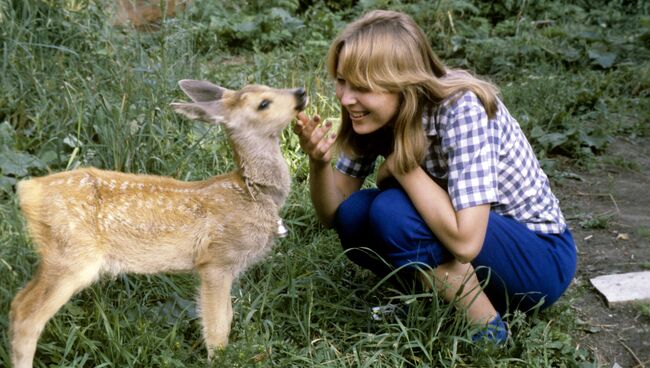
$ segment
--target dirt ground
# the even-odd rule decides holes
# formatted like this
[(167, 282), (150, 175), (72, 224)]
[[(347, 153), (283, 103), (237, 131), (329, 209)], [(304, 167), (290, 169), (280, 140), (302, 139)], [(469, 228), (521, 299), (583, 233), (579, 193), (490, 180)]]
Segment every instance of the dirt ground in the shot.
[(601, 367), (650, 367), (650, 326), (649, 303), (608, 307), (604, 299), (588, 281), (593, 277), (610, 274), (650, 270), (650, 137), (629, 139), (618, 139), (612, 143), (597, 165), (589, 169), (575, 169), (574, 165), (566, 163), (568, 175), (564, 176), (555, 183), (554, 190), (561, 202), (563, 211), (576, 240), (579, 253), (579, 263), (575, 283), (566, 296), (570, 300), (583, 328), (575, 332), (581, 345), (594, 352)]

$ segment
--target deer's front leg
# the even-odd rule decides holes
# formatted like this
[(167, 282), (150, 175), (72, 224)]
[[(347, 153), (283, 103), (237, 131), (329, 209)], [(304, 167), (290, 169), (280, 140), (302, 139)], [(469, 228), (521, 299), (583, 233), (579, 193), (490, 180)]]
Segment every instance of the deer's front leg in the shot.
[(230, 294), (234, 276), (231, 269), (210, 265), (206, 265), (201, 267), (199, 271), (201, 282), (199, 304), (205, 342), (208, 350), (208, 360), (212, 357), (215, 348), (223, 348), (227, 345), (233, 313), (232, 312), (231, 298)]

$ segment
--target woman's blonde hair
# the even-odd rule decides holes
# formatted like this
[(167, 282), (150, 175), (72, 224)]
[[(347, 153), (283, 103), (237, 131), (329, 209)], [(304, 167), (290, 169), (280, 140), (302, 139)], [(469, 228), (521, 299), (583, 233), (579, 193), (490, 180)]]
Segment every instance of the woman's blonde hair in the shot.
[(357, 88), (379, 92), (399, 93), (400, 104), (392, 125), (388, 124), (377, 132), (361, 136), (353, 131), (350, 117), (346, 110), (342, 109), (342, 121), (337, 142), (339, 149), (351, 155), (386, 154), (394, 151), (397, 169), (404, 174), (420, 164), (426, 152), (427, 142), (422, 125), (422, 116), (425, 108), (434, 106), (446, 98), (468, 90), (474, 92), (482, 102), (490, 119), (496, 115), (497, 107), (496, 97), (498, 92), (495, 86), (462, 70), (449, 70), (434, 53), (423, 31), (407, 14), (391, 11), (375, 10), (352, 22), (339, 34), (330, 47), (327, 58), (328, 73), (334, 78), (340, 77)]

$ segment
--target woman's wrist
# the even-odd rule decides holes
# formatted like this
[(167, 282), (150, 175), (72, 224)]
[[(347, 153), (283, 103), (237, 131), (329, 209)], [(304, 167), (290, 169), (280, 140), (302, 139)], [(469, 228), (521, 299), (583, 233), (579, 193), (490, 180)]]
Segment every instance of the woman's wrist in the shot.
[(309, 164), (312, 171), (319, 171), (324, 169), (330, 166), (330, 160), (314, 159), (310, 157), (309, 158)]
[(410, 186), (413, 182), (417, 182), (422, 176), (422, 174), (426, 175), (421, 167), (417, 165), (417, 167), (409, 171), (404, 173), (394, 172), (393, 175), (403, 188)]

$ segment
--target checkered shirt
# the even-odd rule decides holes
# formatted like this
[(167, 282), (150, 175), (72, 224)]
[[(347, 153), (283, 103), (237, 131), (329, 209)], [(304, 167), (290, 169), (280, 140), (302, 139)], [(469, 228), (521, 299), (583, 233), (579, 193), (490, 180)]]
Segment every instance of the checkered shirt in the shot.
[[(546, 233), (561, 233), (567, 228), (557, 200), (550, 188), (549, 180), (541, 168), (532, 148), (515, 120), (499, 100), (495, 119), (489, 120), (481, 102), (473, 92), (466, 92), (458, 98), (449, 98), (430, 112), (425, 113), (422, 120), (429, 142), (428, 152), (422, 166), (431, 176), (447, 183), (447, 190), (456, 211), (489, 203), (494, 212), (511, 217), (526, 225), (531, 230)], [(374, 170), (376, 157), (364, 157), (352, 158), (342, 153), (335, 167), (344, 174), (363, 179)]]

